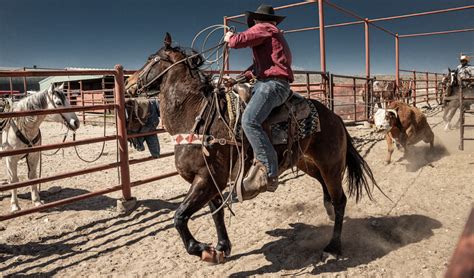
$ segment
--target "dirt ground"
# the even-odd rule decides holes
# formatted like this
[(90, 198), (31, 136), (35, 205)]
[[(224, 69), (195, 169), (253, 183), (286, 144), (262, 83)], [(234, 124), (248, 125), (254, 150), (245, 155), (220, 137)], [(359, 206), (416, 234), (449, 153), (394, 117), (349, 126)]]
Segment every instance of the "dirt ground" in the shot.
[[(384, 165), (386, 145), (381, 136), (361, 127), (349, 127), (352, 136), (371, 167), (380, 186), (393, 203), (374, 190), (375, 202), (365, 198), (357, 204), (349, 198), (342, 234), (343, 256), (339, 261), (325, 264), (320, 261), (321, 252), (330, 239), (333, 227), (324, 210), (322, 190), (318, 182), (303, 174), (285, 173), (283, 183), (275, 193), (265, 193), (253, 200), (232, 206), (237, 216), (227, 219), (229, 235), (233, 243), (233, 253), (224, 265), (212, 265), (202, 262), (196, 257), (188, 255), (173, 225), (173, 215), (189, 186), (178, 176), (133, 188), (132, 194), (140, 201), (139, 207), (128, 216), (119, 216), (115, 211), (116, 199), (120, 197), (120, 193), (109, 194), (66, 206), (0, 223), (0, 276), (49, 276), (76, 277), (80, 276), (137, 277), (146, 276), (163, 277), (280, 276), (316, 275), (325, 277), (442, 277), (474, 201), (474, 143), (467, 142), (465, 151), (458, 151), (459, 130), (443, 131), (440, 109), (426, 111), (436, 136), (435, 151), (429, 151), (428, 145), (421, 143), (413, 147), (414, 154), (404, 159), (401, 152), (395, 151), (392, 165)], [(117, 171), (113, 169), (99, 173), (43, 184), (41, 195), (45, 203), (118, 184)], [(43, 176), (81, 169), (91, 165), (77, 159), (73, 149), (66, 149), (53, 156), (43, 156)], [(207, 208), (196, 214), (189, 227), (199, 241), (216, 243), (216, 232)], [(174, 171), (174, 158), (170, 157), (132, 166), (132, 180), (144, 179), (150, 175)], [(48, 143), (59, 142), (64, 131), (58, 123), (44, 123), (43, 136)], [(101, 126), (85, 125), (78, 130), (78, 139), (101, 135), (103, 131)], [(115, 144), (108, 142), (103, 156), (92, 166), (116, 161)], [(80, 154), (90, 160), (100, 152), (101, 144), (78, 147)], [(4, 215), (10, 211), (9, 193), (5, 192), (0, 194), (0, 209)], [(27, 188), (20, 190), (20, 207), (25, 208), (32, 207)], [(172, 151), (168, 134), (160, 137), (163, 152)], [(131, 151), (130, 158), (147, 157), (147, 152)], [(21, 179), (25, 179), (26, 166), (24, 162), (20, 165)], [(113, 134), (115, 129), (109, 126), (106, 133)], [(1, 160), (1, 168), (5, 169), (5, 161)], [(6, 178), (2, 170), (0, 179)]]

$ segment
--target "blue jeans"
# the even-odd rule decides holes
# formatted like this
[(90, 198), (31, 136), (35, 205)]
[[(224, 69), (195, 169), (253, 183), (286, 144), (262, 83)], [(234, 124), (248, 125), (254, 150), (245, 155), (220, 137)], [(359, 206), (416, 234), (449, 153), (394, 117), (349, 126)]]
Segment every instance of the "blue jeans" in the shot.
[(271, 143), (270, 139), (263, 129), (262, 124), (270, 114), (273, 109), (283, 104), (287, 99), (291, 92), (289, 83), (283, 80), (265, 79), (266, 80), (257, 81), (254, 86), (251, 99), (248, 104), (242, 116), (242, 124), (244, 132), (252, 147), (256, 159), (261, 162), (266, 166), (268, 175), (270, 177), (276, 177), (278, 174), (278, 159), (277, 154)]

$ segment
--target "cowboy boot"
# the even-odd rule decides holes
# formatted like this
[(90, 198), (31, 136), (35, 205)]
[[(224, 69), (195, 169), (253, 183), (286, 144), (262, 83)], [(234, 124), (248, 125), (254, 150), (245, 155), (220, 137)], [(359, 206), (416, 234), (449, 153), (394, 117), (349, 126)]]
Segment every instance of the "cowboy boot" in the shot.
[(267, 168), (260, 161), (256, 161), (249, 170), (247, 177), (243, 181), (242, 190), (242, 200), (249, 200), (255, 198), (259, 193), (267, 191), (274, 192), (278, 187), (278, 177), (268, 177)]

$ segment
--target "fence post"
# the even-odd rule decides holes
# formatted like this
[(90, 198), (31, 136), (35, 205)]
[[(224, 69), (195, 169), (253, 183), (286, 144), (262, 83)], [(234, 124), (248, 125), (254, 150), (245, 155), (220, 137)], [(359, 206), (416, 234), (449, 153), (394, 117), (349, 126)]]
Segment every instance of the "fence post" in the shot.
[(464, 124), (465, 120), (464, 115), (465, 117), (464, 110), (464, 106), (463, 99), (464, 101), (463, 94), (463, 89), (461, 85), (460, 88), (460, 92), (459, 101), (460, 105), (459, 110), (460, 111), (459, 115), (460, 123), (460, 141), (459, 150), (463, 151), (464, 149)]
[(309, 100), (311, 98), (310, 89), (310, 78), (309, 73), (306, 73), (306, 84), (307, 96)]
[(326, 72), (326, 65), (325, 36), (325, 30), (324, 9), (324, 1), (318, 1), (318, 7), (319, 23), (320, 29), (319, 27), (320, 45), (320, 69), (322, 72)]
[(429, 100), (429, 73), (427, 72), (425, 73), (426, 81), (426, 102), (428, 106), (429, 107), (430, 107)]
[(24, 94), (25, 97), (28, 96), (27, 93), (27, 81), (26, 77), (23, 77)]
[(375, 104), (373, 96), (374, 96), (373, 89), (373, 85), (374, 79), (370, 78), (372, 79), (369, 79), (367, 85), (368, 83), (368, 93), (367, 91), (369, 98), (370, 96), (369, 102), (368, 115), (368, 119), (370, 119), (370, 117), (374, 115)]
[(438, 82), (437, 73), (435, 73), (435, 95), (436, 101), (439, 106), (440, 102), (438, 98)]
[(372, 95), (370, 91), (370, 83), (369, 85), (370, 80), (367, 76), (365, 84), (365, 89), (364, 96), (365, 94), (364, 110), (366, 119), (369, 120), (371, 111), (370, 111)]
[(365, 18), (364, 22), (365, 38), (365, 54), (366, 72), (366, 78), (369, 78), (370, 76), (370, 46), (369, 27), (369, 22), (368, 18)]
[[(333, 75), (328, 73), (327, 72), (328, 76), (327, 74), (328, 79), (324, 79), (326, 80), (324, 81), (329, 83), (328, 85), (329, 105), (330, 110), (333, 112), (334, 112), (334, 88)], [(325, 95), (327, 95), (326, 93), (325, 91)], [(326, 99), (327, 101), (327, 96)]]
[(356, 80), (357, 79), (353, 78), (353, 90), (354, 106), (354, 122), (358, 121), (357, 120), (357, 108), (356, 91)]
[(123, 67), (120, 65), (115, 65), (115, 100), (117, 115), (117, 129), (119, 149), (120, 161), (120, 172), (122, 192), (123, 196), (122, 205), (127, 209), (126, 201), (132, 200), (130, 183), (129, 162), (128, 150), (126, 125), (125, 116), (125, 97), (124, 78)]
[(71, 104), (71, 95), (70, 90), (71, 92), (70, 87), (70, 81), (68, 81), (67, 84), (67, 95), (69, 103)]
[(416, 107), (416, 102), (417, 104), (416, 100), (417, 90), (417, 86), (416, 81), (417, 83), (416, 76), (416, 72), (417, 71), (413, 70), (413, 88), (414, 86), (413, 91), (413, 106)]
[[(81, 102), (83, 108), (85, 105), (85, 103), (83, 91), (82, 81), (83, 80), (79, 81), (79, 90), (81, 97)], [(83, 122), (84, 126), (86, 123), (85, 116), (85, 112), (83, 109), (82, 114)]]
[[(224, 71), (228, 71), (230, 68), (230, 61), (228, 56), (229, 54), (229, 49), (223, 51), (222, 61), (224, 61)], [(224, 16), (223, 20), (223, 24), (224, 26), (228, 26), (228, 20), (226, 16)], [(224, 36), (227, 31), (227, 29), (224, 29)]]
[(396, 68), (395, 77), (395, 90), (397, 91), (399, 87), (400, 72), (399, 61), (399, 37), (398, 32), (395, 36), (395, 64)]
[(13, 102), (13, 86), (12, 77), (9, 77), (10, 94), (12, 100)]

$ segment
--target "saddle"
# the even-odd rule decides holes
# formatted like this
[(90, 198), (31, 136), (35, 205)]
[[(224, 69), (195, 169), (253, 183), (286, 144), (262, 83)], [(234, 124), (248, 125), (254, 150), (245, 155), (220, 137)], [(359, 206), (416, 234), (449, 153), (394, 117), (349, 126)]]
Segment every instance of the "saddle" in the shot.
[[(264, 121), (263, 126), (264, 130), (268, 133), (270, 139), (274, 145), (278, 145), (287, 144), (291, 141), (301, 139), (314, 132), (320, 131), (320, 127), (318, 114), (312, 102), (300, 95), (292, 92), (284, 104), (274, 109), (270, 114), (268, 118)], [(239, 95), (240, 103), (243, 107), (250, 101), (252, 86), (247, 83), (235, 84), (232, 89), (234, 94)], [(239, 115), (230, 115), (231, 119), (236, 118), (240, 118)], [(229, 110), (229, 113), (235, 113), (235, 111)]]
[[(279, 175), (285, 170), (294, 166), (297, 162), (302, 154), (299, 144), (300, 140), (316, 132), (321, 132), (318, 112), (312, 101), (305, 98), (298, 94), (292, 92), (284, 104), (273, 109), (269, 116), (263, 123), (263, 128), (268, 135), (273, 145), (286, 145), (286, 149), (283, 154), (282, 160), (279, 161)], [(248, 188), (255, 188), (254, 184), (262, 177), (255, 173), (262, 169), (263, 165), (254, 164), (247, 172), (239, 167), (249, 162), (243, 155), (238, 164), (234, 165), (233, 173), (236, 173), (236, 181), (235, 181), (237, 197), (241, 201), (250, 199), (256, 196), (261, 190), (260, 186), (256, 186), (257, 190), (253, 190)], [(247, 83), (234, 85), (231, 92), (226, 93), (229, 117), (231, 124), (235, 124), (234, 132), (241, 135), (242, 130), (239, 124), (239, 120), (241, 115), (240, 111), (244, 110), (247, 103), (251, 100), (252, 94), (251, 95), (252, 86)], [(275, 191), (276, 187), (268, 187), (268, 184), (266, 190)], [(236, 107), (242, 107), (242, 109), (232, 109)], [(246, 182), (248, 187), (244, 189), (245, 185)], [(245, 175), (247, 177), (245, 183), (244, 180)]]
[(144, 126), (150, 114), (150, 107), (148, 99), (127, 99), (125, 103), (126, 118), (127, 130), (130, 132), (138, 132), (142, 126)]

